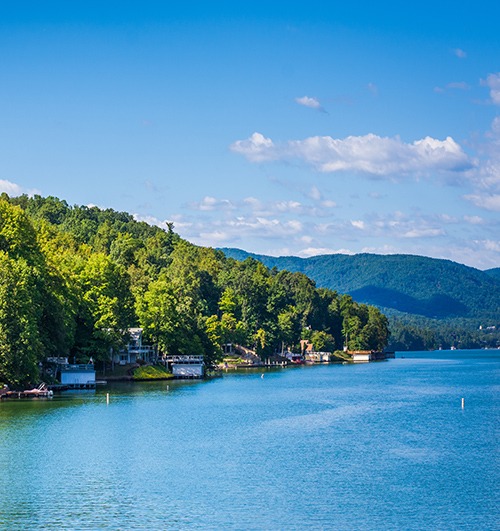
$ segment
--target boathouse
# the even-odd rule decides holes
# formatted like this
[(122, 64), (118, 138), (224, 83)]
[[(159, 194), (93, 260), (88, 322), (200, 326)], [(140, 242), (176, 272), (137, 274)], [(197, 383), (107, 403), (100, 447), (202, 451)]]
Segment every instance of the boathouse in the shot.
[(374, 360), (373, 356), (372, 351), (366, 350), (368, 351), (354, 351), (350, 352), (353, 362), (368, 362)]
[(167, 364), (175, 378), (183, 379), (184, 378), (203, 378), (205, 371), (205, 365), (203, 359), (203, 355), (174, 355), (165, 357)]
[(61, 385), (76, 389), (81, 388), (94, 388), (96, 384), (96, 372), (93, 364), (69, 364), (60, 367), (60, 377)]
[(292, 363), (295, 364), (300, 364), (304, 363), (304, 356), (299, 353), (295, 353), (288, 351), (281, 355), (285, 357)]
[(330, 352), (312, 351), (306, 351), (304, 354), (304, 358), (306, 362), (313, 363), (327, 363), (331, 361), (331, 354)]
[(348, 351), (352, 358), (352, 362), (364, 362), (377, 361), (384, 360), (390, 358), (394, 358), (394, 352), (379, 351), (369, 350), (360, 350), (356, 351)]

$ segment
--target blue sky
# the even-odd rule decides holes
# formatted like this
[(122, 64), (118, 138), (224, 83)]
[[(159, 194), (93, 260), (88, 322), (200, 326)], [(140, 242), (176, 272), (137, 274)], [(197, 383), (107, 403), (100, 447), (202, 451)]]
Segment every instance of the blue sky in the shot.
[(493, 2), (353, 2), (182, 2), (35, 2), (6, 0), (0, 4), (0, 192), (56, 195), (71, 204), (86, 204), (126, 211), (153, 224), (172, 220), (179, 234), (194, 243), (216, 247), (229, 246), (266, 254), (307, 256), (338, 252), (409, 253), (449, 259), (483, 269), (500, 266), (500, 40), (497, 26), (500, 10)]

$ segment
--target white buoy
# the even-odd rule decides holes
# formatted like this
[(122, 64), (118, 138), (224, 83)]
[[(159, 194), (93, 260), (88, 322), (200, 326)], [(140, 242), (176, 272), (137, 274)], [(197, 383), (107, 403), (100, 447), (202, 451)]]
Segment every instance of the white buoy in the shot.
[(109, 404), (109, 393), (106, 393), (106, 403)]
[(461, 401), (461, 408), (464, 409), (464, 398), (462, 398)]

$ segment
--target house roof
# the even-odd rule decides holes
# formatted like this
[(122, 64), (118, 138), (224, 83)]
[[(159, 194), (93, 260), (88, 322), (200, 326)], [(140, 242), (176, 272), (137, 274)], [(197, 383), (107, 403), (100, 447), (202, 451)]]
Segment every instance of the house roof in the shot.
[(136, 340), (142, 336), (143, 330), (142, 328), (129, 328), (128, 331), (132, 339)]

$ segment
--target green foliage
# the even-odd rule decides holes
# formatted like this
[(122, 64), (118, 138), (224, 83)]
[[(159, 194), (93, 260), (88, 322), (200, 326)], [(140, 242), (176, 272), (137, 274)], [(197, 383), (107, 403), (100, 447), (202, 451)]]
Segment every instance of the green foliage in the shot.
[(9, 257), (4, 251), (0, 251), (0, 380), (19, 386), (37, 378), (38, 372), (38, 363), (44, 354), (40, 328), (42, 317), (42, 301), (37, 288), (37, 272), (22, 259), (15, 260)]
[(164, 367), (160, 365), (144, 365), (137, 368), (133, 370), (133, 380), (147, 380), (170, 379), (174, 376)]
[[(500, 268), (482, 271), (450, 261), (410, 255), (390, 255), (384, 256), (369, 254), (349, 255), (326, 255), (303, 259), (295, 257), (272, 257), (252, 254), (236, 249), (223, 249), (226, 256), (239, 259), (258, 259), (267, 266), (289, 275), (288, 271), (305, 274), (322, 287), (348, 294), (358, 301), (374, 306), (390, 317), (391, 339), (390, 347), (399, 349), (436, 348), (447, 345), (496, 346), (498, 339), (495, 333), (486, 334), (479, 330), (479, 326), (488, 327), (495, 326), (497, 331), (500, 324)], [(377, 330), (382, 330), (388, 325), (373, 314), (370, 319), (378, 321), (378, 326), (366, 328), (365, 317), (358, 315), (359, 320), (351, 315), (341, 322), (341, 330), (330, 329), (338, 344), (339, 337), (347, 335), (357, 338), (349, 342), (349, 348), (375, 343), (381, 346), (388, 338), (384, 332), (379, 339)], [(321, 302), (320, 316), (340, 311), (333, 307), (326, 313)], [(327, 325), (324, 321), (314, 327), (320, 328)], [(278, 304), (283, 295), (278, 294), (277, 298)]]
[(347, 332), (350, 342), (374, 346), (383, 344), (389, 336), (380, 312), (323, 288), (317, 289), (315, 283), (302, 273), (271, 270), (253, 258), (238, 262), (213, 249), (198, 247), (180, 239), (174, 232), (172, 224), (167, 224), (166, 230), (135, 221), (129, 214), (95, 207), (71, 206), (55, 197), (25, 196), (11, 199), (4, 194), (0, 200), (0, 380), (19, 385), (37, 379), (38, 363), (48, 356), (66, 356), (86, 360), (91, 356), (104, 364), (109, 361), (111, 352), (121, 348), (127, 340), (127, 329), (134, 326), (143, 327), (145, 343), (153, 343), (161, 354), (204, 354), (207, 365), (222, 357), (222, 345), (232, 342), (254, 350), (261, 356), (270, 356), (284, 348), (297, 349), (304, 329), (320, 349), (332, 349), (343, 344)]
[(335, 345), (333, 336), (332, 336), (324, 331), (314, 331), (311, 335), (311, 340), (313, 344), (314, 350), (318, 352), (333, 352)]

